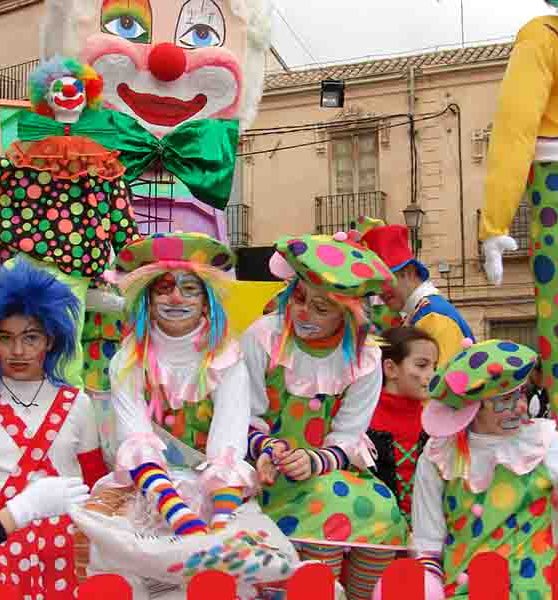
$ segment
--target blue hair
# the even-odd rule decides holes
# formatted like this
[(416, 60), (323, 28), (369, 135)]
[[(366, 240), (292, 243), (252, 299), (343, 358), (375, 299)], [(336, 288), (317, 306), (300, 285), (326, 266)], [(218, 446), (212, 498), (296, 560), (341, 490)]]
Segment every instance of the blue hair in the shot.
[(277, 297), (277, 310), (279, 314), (283, 316), (285, 315), (287, 306), (290, 299), (299, 282), (299, 278), (295, 276), (288, 285)]
[(209, 349), (212, 353), (217, 350), (223, 341), (227, 334), (228, 328), (227, 316), (220, 300), (210, 285), (204, 282), (209, 311), (210, 330), (209, 335)]
[(23, 259), (17, 258), (13, 268), (0, 267), (0, 321), (18, 315), (36, 319), (41, 325), (52, 343), (52, 347), (47, 353), (43, 368), (46, 376), (53, 385), (63, 385), (65, 382), (63, 373), (65, 364), (75, 355), (77, 331), (76, 325), (80, 311), (80, 304), (69, 287), (59, 281), (47, 271), (35, 268)]

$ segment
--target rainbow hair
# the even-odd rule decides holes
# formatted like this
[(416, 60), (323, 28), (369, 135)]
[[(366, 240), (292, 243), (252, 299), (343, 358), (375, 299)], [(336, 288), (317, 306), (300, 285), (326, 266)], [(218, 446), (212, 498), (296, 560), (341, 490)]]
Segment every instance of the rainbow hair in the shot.
[(53, 112), (46, 100), (46, 96), (53, 81), (62, 77), (73, 77), (81, 81), (84, 85), (88, 108), (94, 110), (100, 109), (102, 101), (103, 79), (91, 66), (75, 59), (57, 56), (41, 64), (29, 77), (28, 87), (29, 97), (33, 111), (45, 116), (53, 117)]
[(76, 325), (80, 310), (80, 304), (67, 285), (63, 284), (48, 272), (34, 267), (22, 258), (17, 258), (13, 268), (0, 267), (0, 321), (16, 315), (34, 318), (41, 324), (47, 336), (52, 342), (52, 347), (47, 353), (44, 364), (45, 375), (52, 384), (61, 386), (65, 383), (63, 372), (65, 366), (76, 352)]
[[(336, 293), (328, 292), (326, 297), (344, 310), (345, 322), (342, 343), (343, 356), (346, 364), (352, 367), (359, 366), (362, 349), (371, 326), (370, 316), (366, 309), (365, 304), (362, 297), (351, 297)], [(271, 365), (277, 365), (280, 361), (292, 348), (293, 330), (292, 318), (290, 312), (290, 300), (301, 278), (295, 277), (279, 295), (277, 301), (277, 312), (283, 316), (284, 322), (282, 334), (271, 358)]]
[[(150, 264), (126, 275), (121, 285), (129, 307), (129, 316), (124, 335), (124, 344), (130, 348), (130, 352), (122, 372), (123, 379), (136, 364), (143, 365), (143, 371), (146, 388), (153, 391), (158, 390), (162, 382), (155, 353), (150, 336), (150, 284), (161, 275), (171, 270), (182, 270), (194, 273), (203, 284), (208, 309), (208, 315), (197, 341), (198, 351), (206, 353), (199, 367), (198, 380), (198, 397), (203, 398), (207, 393), (207, 371), (217, 354), (222, 350), (229, 338), (229, 325), (222, 298), (225, 277), (221, 270), (209, 266), (187, 261), (172, 261), (172, 264), (164, 262)], [(162, 406), (160, 402), (155, 411), (155, 417), (160, 420)]]

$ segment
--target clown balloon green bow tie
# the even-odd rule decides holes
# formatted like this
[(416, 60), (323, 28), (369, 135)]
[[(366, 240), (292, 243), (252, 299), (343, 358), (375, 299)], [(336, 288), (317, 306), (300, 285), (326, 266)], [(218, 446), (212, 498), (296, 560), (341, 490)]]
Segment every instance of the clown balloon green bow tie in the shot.
[(224, 208), (228, 202), (232, 186), (239, 135), (239, 124), (237, 120), (208, 119), (185, 122), (164, 137), (159, 139), (149, 132), (135, 119), (123, 113), (109, 110), (93, 111), (87, 110), (76, 124), (68, 125), (31, 112), (23, 112), (18, 121), (18, 136), (21, 141), (36, 141), (52, 136), (74, 135), (91, 138), (109, 150), (116, 150), (120, 152), (119, 158), (126, 168), (125, 178), (129, 183), (142, 175), (158, 160), (165, 169), (179, 178), (196, 198), (216, 208)]

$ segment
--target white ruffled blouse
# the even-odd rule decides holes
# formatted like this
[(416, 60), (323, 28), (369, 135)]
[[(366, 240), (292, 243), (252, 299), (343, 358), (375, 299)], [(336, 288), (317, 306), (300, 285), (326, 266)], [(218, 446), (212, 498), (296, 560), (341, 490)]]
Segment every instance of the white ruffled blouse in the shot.
[[(473, 493), (479, 493), (487, 490), (490, 486), (497, 466), (501, 465), (519, 477), (531, 472), (542, 462), (547, 468), (552, 482), (556, 487), (558, 483), (558, 433), (554, 422), (546, 419), (537, 419), (524, 426), (512, 437), (469, 433), (469, 443), (471, 455), (470, 469), (467, 481)], [(443, 507), (443, 498), (446, 481), (451, 480), (455, 453), (455, 436), (447, 438), (431, 438), (417, 464), (412, 506), (413, 548), (417, 555), (442, 552), (447, 533)]]
[[(373, 414), (379, 400), (382, 384), (381, 351), (377, 344), (370, 337), (362, 351), (360, 366), (351, 370), (344, 360), (341, 343), (335, 350), (325, 357), (312, 356), (294, 344), (290, 353), (279, 360), (284, 369), (286, 388), (291, 394), (310, 399), (320, 394), (335, 395), (345, 393), (340, 409), (333, 419), (330, 432), (325, 439), (324, 446), (341, 446), (353, 464), (362, 469), (374, 465), (375, 451), (366, 433)], [(274, 314), (259, 319), (247, 330), (241, 340), (242, 349), (255, 391), (251, 408), (252, 422), (257, 428), (266, 429), (262, 419), (269, 409), (269, 400), (266, 390), (266, 377), (270, 360), (276, 345), (280, 341), (283, 318)]]
[[(214, 360), (208, 369), (207, 381), (213, 404), (213, 414), (206, 447), (208, 466), (203, 475), (213, 489), (223, 485), (256, 487), (255, 474), (252, 468), (243, 460), (247, 452), (247, 440), (250, 417), (250, 379), (237, 342), (231, 341), (223, 351)], [(116, 414), (117, 470), (121, 476), (144, 462), (152, 461), (162, 465), (166, 464), (163, 452), (166, 446), (155, 433), (152, 421), (148, 413), (144, 390), (143, 369), (137, 365), (122, 379), (122, 371), (128, 360), (131, 349), (124, 346), (111, 361), (110, 372), (113, 405)], [(198, 403), (197, 390), (198, 368), (205, 355), (196, 348), (200, 327), (184, 337), (170, 337), (154, 326), (151, 333), (161, 377), (168, 390), (188, 390), (189, 401)]]

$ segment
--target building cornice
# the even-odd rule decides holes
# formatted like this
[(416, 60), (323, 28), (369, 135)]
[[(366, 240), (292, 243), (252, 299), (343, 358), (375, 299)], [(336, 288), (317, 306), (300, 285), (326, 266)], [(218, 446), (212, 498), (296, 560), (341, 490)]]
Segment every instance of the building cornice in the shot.
[(42, 0), (0, 0), (0, 14), (8, 13), (14, 11), (24, 8), (28, 6), (42, 2)]

